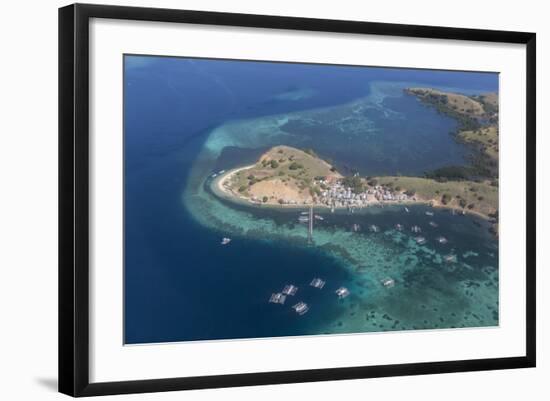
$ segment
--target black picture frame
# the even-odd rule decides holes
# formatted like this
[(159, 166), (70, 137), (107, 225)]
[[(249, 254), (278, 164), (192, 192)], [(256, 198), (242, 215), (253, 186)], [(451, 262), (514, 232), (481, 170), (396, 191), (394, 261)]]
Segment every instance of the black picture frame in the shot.
[[(180, 10), (79, 4), (59, 8), (59, 391), (72, 396), (83, 396), (180, 390), (365, 378), (534, 367), (536, 362), (536, 311), (535, 298), (536, 262), (535, 258), (536, 230), (535, 177), (536, 95), (536, 34), (532, 33), (379, 23)], [(526, 274), (526, 352), (524, 356), (501, 358), (338, 368), (174, 378), (112, 382), (89, 383), (89, 231), (89, 100), (89, 22), (91, 18), (98, 18), (279, 29), (442, 39), (524, 44), (526, 48), (526, 143), (527, 147)]]

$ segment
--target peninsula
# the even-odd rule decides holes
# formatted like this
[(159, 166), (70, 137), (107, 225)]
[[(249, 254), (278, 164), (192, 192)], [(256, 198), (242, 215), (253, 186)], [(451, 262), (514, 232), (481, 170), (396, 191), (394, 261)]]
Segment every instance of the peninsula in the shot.
[(334, 166), (323, 160), (310, 150), (302, 150), (287, 146), (276, 146), (264, 153), (255, 164), (224, 172), (212, 181), (213, 191), (230, 199), (252, 204), (285, 207), (298, 207), (309, 206), (339, 209), (350, 209), (387, 204), (400, 204), (423, 203), (438, 207), (447, 207), (477, 214), (488, 219), (492, 218), (497, 210), (498, 200), (498, 189), (487, 183), (464, 181), (439, 182), (434, 179), (419, 177), (384, 176), (380, 177), (362, 177), (355, 175), (346, 177), (339, 173)]

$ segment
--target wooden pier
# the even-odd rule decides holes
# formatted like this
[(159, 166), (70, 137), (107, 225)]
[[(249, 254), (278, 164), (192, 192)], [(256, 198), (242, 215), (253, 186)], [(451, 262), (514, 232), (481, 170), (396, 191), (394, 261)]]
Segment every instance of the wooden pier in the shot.
[(309, 213), (309, 219), (308, 236), (308, 240), (310, 243), (313, 242), (313, 237), (312, 239), (313, 231), (313, 221), (314, 217), (313, 212), (313, 208), (314, 207), (310, 206)]

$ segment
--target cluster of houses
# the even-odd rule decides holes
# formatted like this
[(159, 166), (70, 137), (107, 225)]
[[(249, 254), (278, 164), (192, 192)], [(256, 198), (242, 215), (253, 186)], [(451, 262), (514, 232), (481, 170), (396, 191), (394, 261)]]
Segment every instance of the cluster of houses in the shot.
[(395, 191), (387, 187), (378, 185), (371, 187), (360, 193), (354, 193), (350, 187), (346, 187), (339, 181), (330, 182), (323, 180), (317, 181), (322, 187), (327, 189), (322, 191), (318, 202), (331, 207), (356, 207), (367, 206), (369, 203), (387, 201), (393, 201), (397, 202), (404, 201), (416, 201), (416, 196), (407, 196), (407, 194)]

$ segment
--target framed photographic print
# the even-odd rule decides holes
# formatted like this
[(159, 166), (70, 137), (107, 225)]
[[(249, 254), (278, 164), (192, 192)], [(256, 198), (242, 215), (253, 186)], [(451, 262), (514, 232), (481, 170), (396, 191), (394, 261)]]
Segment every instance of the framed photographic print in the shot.
[(529, 367), (535, 366), (535, 34), (529, 33), (207, 12), (77, 4), (59, 9), (59, 247), (59, 390), (65, 394), (83, 396)]

